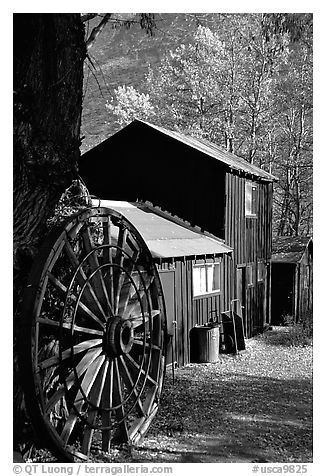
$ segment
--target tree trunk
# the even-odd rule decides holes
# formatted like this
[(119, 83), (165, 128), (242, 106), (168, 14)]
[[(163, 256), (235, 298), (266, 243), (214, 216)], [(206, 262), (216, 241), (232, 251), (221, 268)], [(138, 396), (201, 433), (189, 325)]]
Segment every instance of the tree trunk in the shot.
[[(76, 176), (79, 156), (83, 74), (83, 63), (85, 56), (84, 30), (79, 14), (14, 14), (14, 159), (13, 163), (14, 179), (13, 187), (14, 225), (14, 308), (15, 312), (14, 331), (14, 346), (19, 328), (19, 306), (23, 290), (33, 259), (46, 230), (46, 222), (53, 212), (60, 195)], [(21, 414), (22, 400), (19, 383), (19, 376), (16, 363), (14, 369), (14, 441), (20, 443), (24, 419)], [(17, 356), (14, 348), (14, 360), (17, 361)]]

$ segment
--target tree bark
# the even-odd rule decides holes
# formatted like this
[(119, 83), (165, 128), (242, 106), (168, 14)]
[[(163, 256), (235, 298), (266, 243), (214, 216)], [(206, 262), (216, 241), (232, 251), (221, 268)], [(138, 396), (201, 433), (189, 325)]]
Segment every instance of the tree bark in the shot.
[[(19, 328), (21, 296), (33, 259), (45, 232), (47, 220), (52, 214), (60, 195), (76, 176), (79, 156), (83, 76), (83, 64), (86, 54), (84, 39), (84, 30), (79, 14), (14, 14), (14, 152), (13, 169), (14, 173), (13, 190), (14, 223), (13, 230), (14, 252), (14, 346)], [(17, 445), (20, 441), (24, 419), (21, 412), (22, 402), (17, 365), (14, 364), (14, 440)], [(14, 362), (18, 360), (14, 348)]]

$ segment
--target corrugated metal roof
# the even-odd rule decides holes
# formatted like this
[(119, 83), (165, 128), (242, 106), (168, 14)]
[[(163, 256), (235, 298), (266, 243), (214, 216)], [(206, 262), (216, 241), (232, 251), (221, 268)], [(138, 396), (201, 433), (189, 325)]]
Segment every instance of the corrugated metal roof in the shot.
[(190, 256), (198, 256), (208, 254), (220, 254), (234, 251), (217, 238), (196, 230), (191, 227), (177, 223), (169, 215), (146, 204), (121, 201), (113, 201), (109, 200), (93, 199), (91, 204), (94, 206), (108, 207), (120, 213), (135, 226), (145, 241), (154, 258), (164, 258)]
[(133, 122), (139, 122), (145, 124), (150, 127), (201, 152), (214, 158), (226, 164), (231, 168), (257, 176), (268, 181), (274, 181), (279, 180), (271, 174), (239, 157), (208, 141), (201, 139), (190, 137), (175, 131), (168, 130), (162, 127), (143, 121), (137, 119)]
[(284, 236), (282, 237), (278, 237), (273, 240), (272, 253), (272, 262), (285, 263), (298, 263), (302, 258), (305, 252), (307, 247), (312, 240), (312, 237), (294, 237)]

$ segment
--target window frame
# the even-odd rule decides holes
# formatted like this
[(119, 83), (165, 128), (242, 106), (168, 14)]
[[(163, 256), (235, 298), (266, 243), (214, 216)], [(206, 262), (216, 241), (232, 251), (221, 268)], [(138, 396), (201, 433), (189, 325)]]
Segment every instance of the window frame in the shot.
[[(245, 217), (250, 218), (257, 218), (257, 203), (258, 189), (258, 185), (250, 180), (246, 180), (245, 185)], [(250, 208), (249, 210), (248, 204), (249, 192), (250, 194)]]
[[(221, 260), (209, 263), (194, 263), (192, 269), (192, 285), (193, 299), (200, 299), (200, 298), (212, 295), (217, 295), (221, 293)], [(204, 268), (205, 272), (205, 285), (206, 291), (198, 290), (195, 281), (195, 270)], [(208, 273), (208, 270), (212, 270), (211, 278)], [(209, 285), (209, 279), (211, 279), (211, 284), (211, 288)], [(214, 281), (216, 286), (214, 288)], [(216, 280), (218, 281), (216, 284)], [(218, 268), (218, 270), (215, 269)]]

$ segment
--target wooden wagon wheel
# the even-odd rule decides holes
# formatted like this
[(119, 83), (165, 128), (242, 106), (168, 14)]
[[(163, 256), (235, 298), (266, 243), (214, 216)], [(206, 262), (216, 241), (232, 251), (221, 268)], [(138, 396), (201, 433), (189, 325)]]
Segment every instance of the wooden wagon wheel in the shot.
[(108, 451), (112, 442), (135, 443), (145, 433), (157, 411), (165, 372), (166, 322), (165, 307), (159, 277), (147, 246), (133, 225), (120, 214), (108, 208), (93, 208), (76, 215), (48, 237), (33, 268), (23, 303), (23, 331), (20, 345), (22, 377), (27, 408), (37, 434), (61, 461), (73, 461), (77, 458), (87, 460), (92, 450)]

